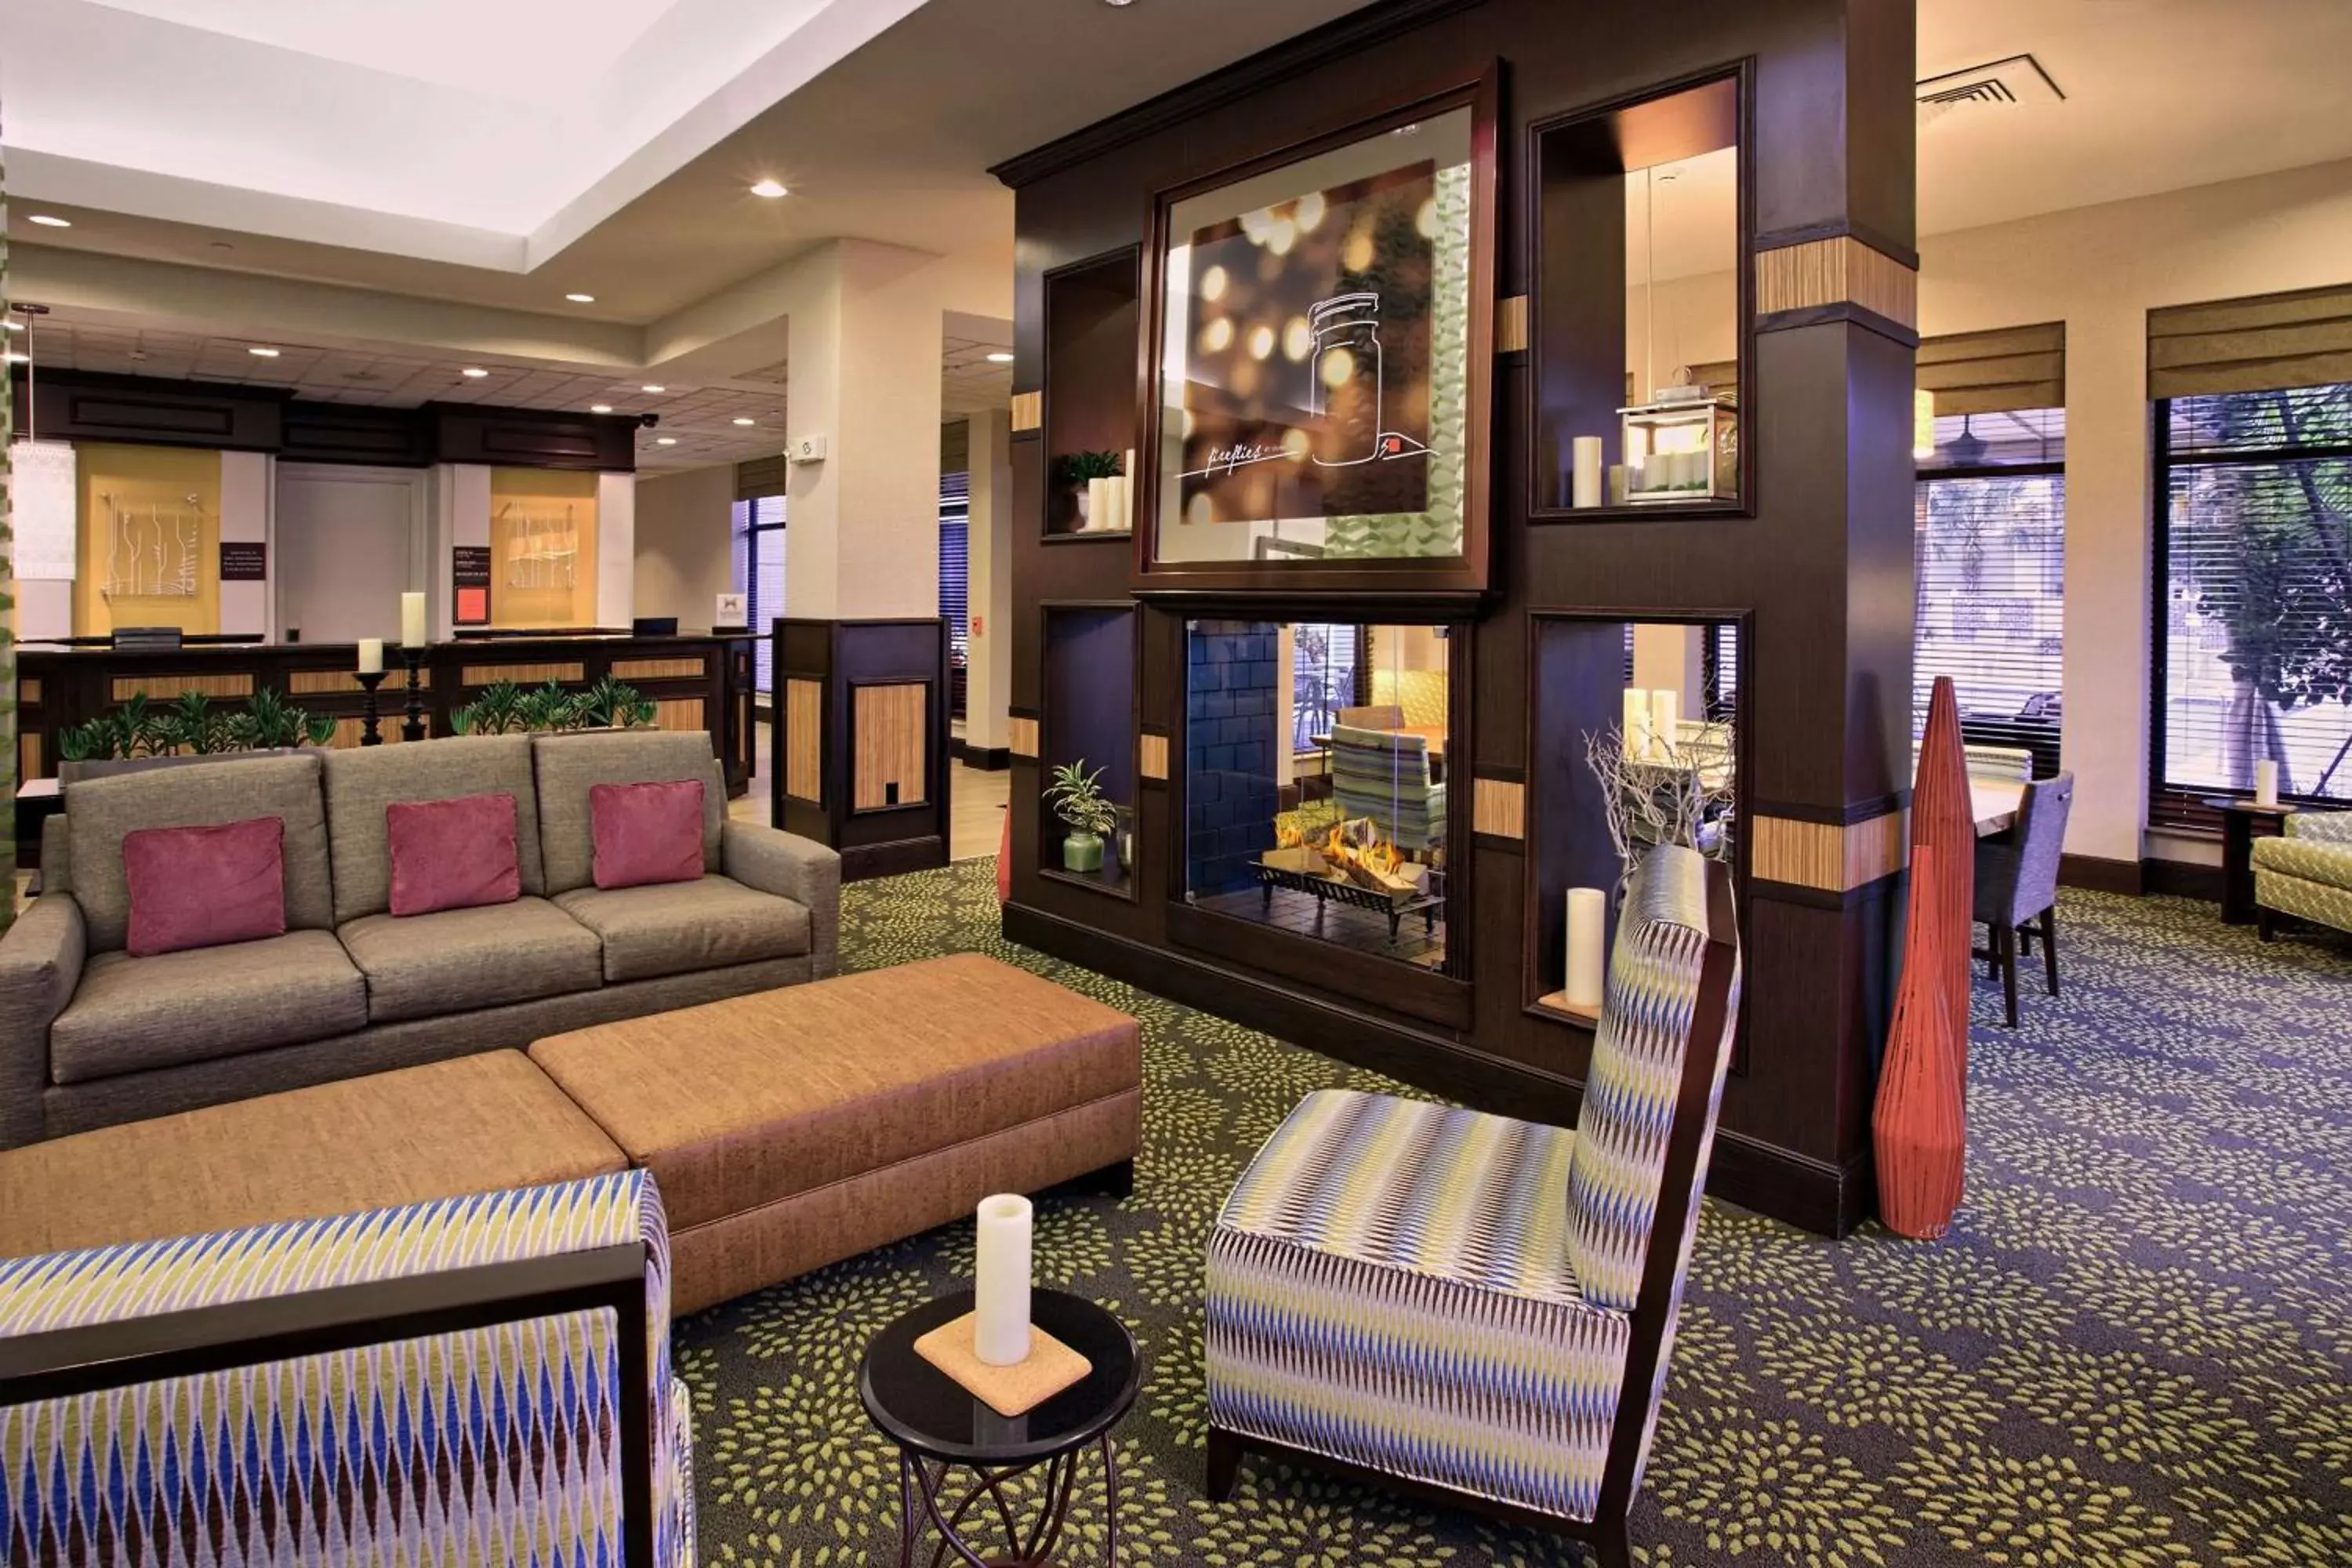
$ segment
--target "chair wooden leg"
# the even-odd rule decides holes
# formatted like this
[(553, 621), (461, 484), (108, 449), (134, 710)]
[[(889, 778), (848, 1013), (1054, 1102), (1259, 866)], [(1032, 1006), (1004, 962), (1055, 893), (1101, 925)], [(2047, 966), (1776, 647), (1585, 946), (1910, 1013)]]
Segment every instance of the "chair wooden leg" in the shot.
[(2055, 942), (2054, 908), (2045, 910), (2040, 918), (2040, 936), (2043, 946), (2047, 993), (2053, 998), (2060, 994), (2058, 960)]
[(2266, 943), (2275, 940), (2277, 927), (2276, 913), (2266, 906), (2256, 906), (2257, 934), (2260, 941)]
[(1604, 1515), (1595, 1521), (1595, 1547), (1600, 1568), (1632, 1568), (1633, 1563), (1626, 1520), (1622, 1516), (1612, 1519)]
[(1230, 1501), (1236, 1487), (1242, 1447), (1237, 1437), (1212, 1426), (1207, 1434), (1207, 1457), (1205, 1495), (1213, 1502)]
[(1999, 957), (2004, 985), (2004, 997), (2007, 1026), (2013, 1029), (2019, 1026), (2017, 986), (2017, 933), (2014, 926), (2003, 921), (1998, 930)]

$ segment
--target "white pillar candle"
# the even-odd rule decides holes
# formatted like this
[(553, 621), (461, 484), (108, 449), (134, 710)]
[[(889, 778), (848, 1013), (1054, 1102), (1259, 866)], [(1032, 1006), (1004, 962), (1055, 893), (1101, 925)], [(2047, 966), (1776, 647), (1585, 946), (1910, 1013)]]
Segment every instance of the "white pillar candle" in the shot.
[(427, 644), (425, 596), (422, 592), (404, 592), (401, 596), (401, 643), (404, 647), (422, 647)]
[(1597, 1011), (1603, 1002), (1603, 940), (1606, 927), (1607, 896), (1602, 889), (1573, 888), (1567, 891), (1566, 980), (1563, 998), (1573, 1007)]
[(1013, 1365), (1026, 1359), (1030, 1350), (1031, 1254), (1033, 1209), (1030, 1200), (1016, 1194), (995, 1194), (982, 1200), (977, 1211), (977, 1256), (975, 1276), (975, 1352), (980, 1361), (990, 1365)]
[(383, 640), (380, 638), (363, 638), (358, 642), (358, 673), (381, 673), (383, 668)]
[(1651, 739), (1649, 755), (1652, 761), (1668, 761), (1678, 742), (1678, 694), (1671, 689), (1658, 689), (1648, 692), (1648, 721)]
[(1090, 531), (1111, 529), (1118, 525), (1109, 511), (1111, 481), (1108, 478), (1098, 477), (1087, 480), (1087, 502), (1088, 519), (1086, 526)]
[(1577, 509), (1597, 508), (1602, 504), (1602, 471), (1603, 442), (1600, 437), (1580, 436), (1573, 438), (1572, 447), (1573, 459), (1571, 494), (1571, 505)]
[(1134, 523), (1134, 510), (1138, 470), (1135, 450), (1131, 448), (1125, 451), (1121, 477), (1121, 491), (1122, 513), (1118, 526), (1131, 531)]
[(1622, 727), (1625, 755), (1635, 760), (1646, 759), (1650, 747), (1650, 711), (1649, 692), (1636, 688), (1628, 688), (1623, 693), (1623, 712)]
[(1111, 510), (1101, 525), (1112, 531), (1125, 530), (1129, 526), (1128, 515), (1128, 479), (1122, 475), (1110, 477), (1105, 483)]
[(2277, 761), (2266, 758), (2256, 761), (2256, 804), (2265, 806), (2275, 806), (2278, 803), (2279, 773)]

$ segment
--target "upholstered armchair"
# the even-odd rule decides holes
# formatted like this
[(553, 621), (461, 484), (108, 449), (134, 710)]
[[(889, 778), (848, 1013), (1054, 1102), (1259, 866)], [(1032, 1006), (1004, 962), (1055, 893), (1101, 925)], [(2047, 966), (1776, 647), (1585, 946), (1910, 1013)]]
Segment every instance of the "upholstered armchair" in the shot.
[(2296, 916), (2346, 931), (2352, 931), (2352, 812), (2300, 811), (2285, 817), (2284, 837), (2257, 840), (2252, 849), (2259, 935), (2265, 942), (2274, 939), (2278, 914)]
[(1664, 1381), (1737, 1012), (1739, 958), (1727, 868), (1683, 847), (1661, 847), (1646, 855), (1628, 891), (1575, 1131), (1382, 1095), (1322, 1090), (1307, 1097), (1261, 1149), (1225, 1205), (1207, 1247), (1205, 1346), (1211, 1497), (1229, 1499), (1245, 1450), (1292, 1457), (1594, 1542), (1607, 1568), (1630, 1563), (1625, 1517), (1640, 1481)]
[(688, 1568), (694, 1553), (688, 1403), (669, 1372), (669, 1249), (660, 1198), (649, 1174), (636, 1170), (587, 1180), (180, 1238), (0, 1260), (0, 1541), (12, 1563), (97, 1562), (129, 1568), (204, 1563), (626, 1563), (633, 1568)]
[(1426, 738), (1419, 735), (1360, 729), (1343, 724), (1335, 727), (1331, 742), (1335, 803), (1343, 818), (1370, 818), (1382, 836), (1404, 850), (1424, 852), (1444, 847), (1446, 834), (1446, 785), (1432, 782)]

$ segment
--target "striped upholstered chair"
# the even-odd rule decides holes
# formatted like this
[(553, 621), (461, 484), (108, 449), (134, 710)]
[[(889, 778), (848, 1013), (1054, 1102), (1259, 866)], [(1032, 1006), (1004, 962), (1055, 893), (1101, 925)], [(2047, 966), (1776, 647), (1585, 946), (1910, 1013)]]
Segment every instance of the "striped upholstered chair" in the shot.
[(691, 1568), (694, 1533), (688, 1394), (669, 1375), (669, 1247), (660, 1198), (649, 1174), (636, 1170), (585, 1180), (180, 1238), (0, 1260), (0, 1562), (173, 1568), (199, 1565), (428, 1563)]
[(1647, 855), (1628, 893), (1576, 1131), (1351, 1090), (1312, 1093), (1265, 1143), (1230, 1196), (1207, 1245), (1205, 1342), (1211, 1496), (1230, 1497), (1244, 1450), (1291, 1456), (1594, 1542), (1607, 1568), (1630, 1562), (1625, 1519), (1641, 1478), (1664, 1379), (1737, 1011), (1738, 951), (1727, 868), (1685, 847), (1663, 847)]
[(1333, 730), (1331, 763), (1336, 807), (1343, 818), (1370, 818), (1381, 837), (1410, 852), (1423, 853), (1444, 847), (1447, 832), (1446, 785), (1432, 782), (1427, 739), (1419, 735), (1365, 730), (1341, 723)]

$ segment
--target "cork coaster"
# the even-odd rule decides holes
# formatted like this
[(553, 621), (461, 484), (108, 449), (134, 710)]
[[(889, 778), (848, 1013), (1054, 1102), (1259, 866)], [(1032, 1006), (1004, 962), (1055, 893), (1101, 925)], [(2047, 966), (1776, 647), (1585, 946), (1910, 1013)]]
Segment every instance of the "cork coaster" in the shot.
[(924, 1359), (1004, 1417), (1019, 1416), (1084, 1379), (1093, 1369), (1087, 1358), (1033, 1324), (1030, 1354), (1022, 1363), (997, 1367), (979, 1361), (974, 1346), (976, 1315), (969, 1312), (919, 1337), (913, 1347)]

